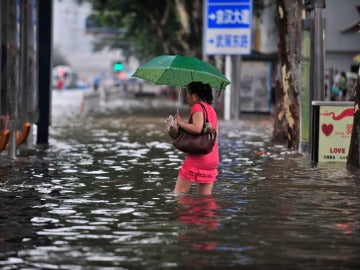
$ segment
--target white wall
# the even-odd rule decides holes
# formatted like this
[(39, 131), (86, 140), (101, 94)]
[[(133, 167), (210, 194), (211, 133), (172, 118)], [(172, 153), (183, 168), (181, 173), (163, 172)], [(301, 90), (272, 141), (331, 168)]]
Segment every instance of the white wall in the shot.
[(326, 7), (323, 11), (323, 16), (326, 20), (325, 37), (325, 69), (334, 68), (341, 70), (349, 71), (351, 64), (355, 64), (353, 58), (356, 54), (360, 54), (360, 33), (356, 33), (355, 31), (349, 32), (344, 32), (342, 31), (360, 22), (360, 15), (357, 9), (360, 5), (360, 0), (347, 0), (343, 1), (335, 0), (326, 0)]
[(264, 3), (264, 9), (262, 13), (261, 20), (260, 29), (261, 27), (261, 38), (260, 51), (263, 53), (273, 53), (277, 52), (278, 48), (277, 47), (277, 40), (278, 38), (277, 27), (275, 23), (274, 10), (275, 12), (276, 6), (275, 1), (269, 0), (265, 0)]
[[(94, 77), (111, 74), (111, 63), (116, 60), (121, 59), (121, 50), (116, 50), (112, 51), (106, 50), (99, 52), (93, 52), (92, 45), (96, 38), (93, 34), (86, 34), (85, 21), (86, 17), (91, 13), (91, 6), (87, 3), (83, 4), (79, 6), (75, 0), (54, 0), (54, 6), (53, 11), (54, 15), (53, 30), (53, 45), (59, 49), (69, 62), (74, 71), (78, 73), (80, 77), (86, 81), (91, 82)], [(137, 61), (132, 61), (129, 69), (134, 69), (137, 65)]]

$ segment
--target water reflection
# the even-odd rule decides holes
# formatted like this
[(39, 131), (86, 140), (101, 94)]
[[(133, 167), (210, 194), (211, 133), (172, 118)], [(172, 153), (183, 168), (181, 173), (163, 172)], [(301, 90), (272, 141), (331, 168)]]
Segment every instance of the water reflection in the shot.
[(220, 208), (216, 203), (214, 196), (178, 195), (177, 200), (179, 204), (178, 210), (179, 214), (179, 221), (184, 224), (188, 225), (189, 232), (187, 234), (179, 235), (180, 238), (191, 238), (191, 248), (201, 250), (215, 250), (217, 243), (216, 241), (209, 241), (211, 238), (211, 231), (216, 230), (220, 223), (216, 214), (216, 210)]
[[(17, 256), (18, 252), (26, 248), (32, 248), (38, 245), (46, 245), (51, 241), (46, 237), (39, 237), (36, 232), (38, 230), (32, 226), (31, 219), (41, 212), (42, 204), (40, 197), (34, 189), (23, 184), (14, 183), (14, 187), (0, 187), (0, 262), (4, 261), (5, 265), (14, 263), (23, 261)], [(10, 176), (6, 174), (2, 176)]]
[(310, 166), (309, 157), (285, 149), (271, 142), (272, 123), (269, 117), (257, 118), (250, 116), (236, 122), (222, 122), (219, 142), (221, 162), (218, 179), (214, 187), (214, 196), (198, 196), (195, 191), (183, 196), (174, 196), (171, 192), (184, 156), (173, 148), (164, 130), (163, 120), (175, 107), (160, 107), (151, 100), (139, 107), (135, 101), (123, 101), (124, 109), (116, 102), (106, 105), (101, 113), (88, 117), (78, 116), (77, 97), (80, 105), (81, 95), (75, 94), (70, 104), (63, 103), (69, 92), (56, 93), (50, 146), (27, 152), (14, 162), (1, 155), (0, 175), (0, 268), (11, 269), (249, 269), (358, 269), (360, 245), (360, 193), (358, 172), (347, 170), (343, 164), (320, 164), (315, 167)]
[(219, 225), (215, 212), (219, 207), (216, 203), (214, 196), (202, 196), (186, 195), (178, 196), (177, 199), (179, 203), (182, 207), (179, 208), (179, 220), (183, 223), (195, 227), (200, 230), (215, 230)]

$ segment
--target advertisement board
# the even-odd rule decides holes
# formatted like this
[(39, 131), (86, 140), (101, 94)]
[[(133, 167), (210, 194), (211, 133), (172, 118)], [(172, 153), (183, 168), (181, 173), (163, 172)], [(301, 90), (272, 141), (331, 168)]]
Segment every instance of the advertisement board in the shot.
[(325, 106), (320, 106), (319, 110), (318, 145), (318, 162), (346, 162), (349, 149), (352, 130), (354, 110), (353, 106), (334, 106), (329, 105)]

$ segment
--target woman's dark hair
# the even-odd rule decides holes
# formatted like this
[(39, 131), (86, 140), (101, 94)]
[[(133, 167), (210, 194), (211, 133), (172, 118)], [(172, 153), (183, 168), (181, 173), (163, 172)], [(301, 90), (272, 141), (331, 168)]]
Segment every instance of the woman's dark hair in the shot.
[(195, 94), (201, 99), (205, 101), (206, 103), (211, 104), (212, 104), (213, 100), (212, 90), (209, 84), (205, 84), (201, 82), (197, 81), (198, 82), (192, 82), (188, 84), (187, 88), (190, 94)]

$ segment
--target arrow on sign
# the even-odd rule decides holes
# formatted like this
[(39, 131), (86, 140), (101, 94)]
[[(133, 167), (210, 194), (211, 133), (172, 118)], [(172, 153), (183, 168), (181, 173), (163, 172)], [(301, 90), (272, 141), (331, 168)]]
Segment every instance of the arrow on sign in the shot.
[(209, 13), (209, 17), (211, 20), (215, 20), (216, 18), (216, 14), (212, 13), (210, 15)]

